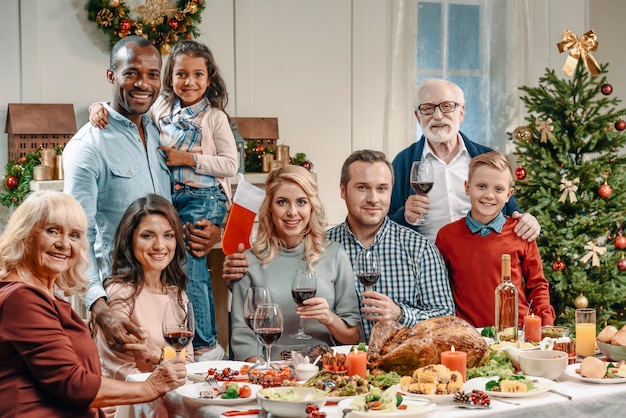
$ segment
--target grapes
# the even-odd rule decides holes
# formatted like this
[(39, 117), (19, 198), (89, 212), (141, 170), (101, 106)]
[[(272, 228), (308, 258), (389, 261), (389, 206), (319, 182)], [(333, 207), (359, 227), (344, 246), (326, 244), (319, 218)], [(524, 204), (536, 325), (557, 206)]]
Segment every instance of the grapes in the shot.
[(483, 406), (490, 406), (490, 401), (489, 396), (485, 392), (478, 390), (473, 390), (471, 393), (461, 392), (454, 394), (454, 402), (460, 403), (480, 405)]
[(324, 418), (327, 416), (326, 412), (320, 411), (319, 412), (319, 407), (313, 404), (309, 403), (308, 402), (305, 412), (307, 413), (307, 417), (305, 418)]

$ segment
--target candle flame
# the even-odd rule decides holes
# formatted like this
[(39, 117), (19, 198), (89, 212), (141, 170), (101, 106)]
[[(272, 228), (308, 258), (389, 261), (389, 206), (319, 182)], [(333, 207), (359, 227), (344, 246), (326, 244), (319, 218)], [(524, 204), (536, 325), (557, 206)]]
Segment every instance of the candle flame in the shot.
[(451, 349), (451, 351), (454, 352), (455, 350), (454, 346), (452, 344)]
[(531, 317), (534, 318), (534, 313), (533, 314), (532, 312)]

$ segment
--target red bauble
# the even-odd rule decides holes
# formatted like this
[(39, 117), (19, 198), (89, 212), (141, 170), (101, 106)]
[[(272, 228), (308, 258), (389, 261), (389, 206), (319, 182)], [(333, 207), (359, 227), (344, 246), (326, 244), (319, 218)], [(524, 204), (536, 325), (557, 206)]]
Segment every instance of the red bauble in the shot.
[(613, 89), (612, 85), (608, 83), (606, 83), (601, 86), (601, 90), (602, 94), (606, 95), (610, 95), (612, 93)]
[(520, 166), (516, 168), (515, 173), (515, 177), (520, 180), (524, 179), (526, 177), (527, 173), (525, 169), (521, 166)]
[(607, 199), (611, 197), (613, 191), (611, 186), (606, 183), (604, 183), (599, 187), (598, 192), (599, 196)]
[(309, 171), (310, 171), (312, 167), (312, 163), (310, 161), (306, 161), (306, 160), (302, 162), (299, 165)]
[(120, 23), (120, 29), (122, 32), (126, 32), (130, 30), (131, 24), (129, 20), (127, 19), (121, 19), (119, 25)]
[(617, 262), (617, 268), (621, 271), (626, 271), (626, 259), (622, 258)]
[(626, 237), (622, 236), (623, 235), (619, 235), (615, 238), (614, 243), (614, 245), (616, 249), (620, 250), (624, 250), (626, 247)]
[(175, 30), (177, 29), (179, 24), (177, 20), (173, 18), (171, 19), (169, 19), (168, 24), (173, 30)]
[(626, 129), (626, 121), (620, 119), (619, 121), (615, 122), (615, 129), (619, 131), (624, 131), (622, 130)]
[(5, 179), (5, 186), (10, 190), (12, 190), (17, 187), (19, 182), (16, 176), (10, 176)]
[(559, 258), (557, 258), (557, 259), (553, 264), (552, 266), (553, 270), (558, 272), (563, 271), (566, 267), (566, 265), (564, 261)]

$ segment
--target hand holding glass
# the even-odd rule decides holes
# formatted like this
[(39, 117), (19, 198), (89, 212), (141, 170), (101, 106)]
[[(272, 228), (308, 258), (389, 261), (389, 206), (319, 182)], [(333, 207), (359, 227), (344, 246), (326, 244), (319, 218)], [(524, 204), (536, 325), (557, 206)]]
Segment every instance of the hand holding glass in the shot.
[(186, 302), (178, 299), (178, 297), (171, 297), (165, 307), (162, 324), (163, 335), (165, 342), (174, 348), (178, 357), (182, 349), (186, 347), (192, 340), (194, 335), (194, 317), (193, 308), (191, 302)]
[[(292, 295), (293, 299), (298, 306), (302, 306), (305, 300), (315, 297), (317, 288), (316, 274), (311, 271), (297, 270), (292, 283)], [(290, 335), (291, 338), (300, 339), (311, 339), (312, 337), (304, 332), (304, 321), (301, 317), (298, 333)]]
[[(254, 326), (253, 322), (256, 309), (261, 303), (270, 303), (272, 302), (270, 289), (261, 287), (249, 287), (246, 291), (243, 310), (244, 320), (248, 327), (254, 332)], [(260, 359), (261, 355), (260, 350), (261, 344), (257, 343), (257, 355), (256, 364), (260, 363)]]
[[(410, 174), (410, 183), (411, 187), (416, 194), (423, 195), (427, 195), (433, 187), (434, 181), (434, 170), (431, 161), (421, 160), (423, 161), (413, 161)], [(426, 215), (422, 214), (415, 225), (424, 225), (425, 223)]]
[(278, 304), (268, 303), (264, 303), (257, 306), (255, 313), (253, 323), (253, 328), (259, 342), (263, 344), (266, 348), (267, 370), (270, 370), (271, 354), (271, 348), (273, 344), (279, 340), (282, 335), (283, 329), (283, 317), (281, 308)]
[(375, 252), (368, 250), (364, 250), (359, 253), (357, 259), (354, 269), (354, 271), (360, 283), (364, 285), (369, 292), (377, 282), (380, 276), (380, 271), (378, 258)]

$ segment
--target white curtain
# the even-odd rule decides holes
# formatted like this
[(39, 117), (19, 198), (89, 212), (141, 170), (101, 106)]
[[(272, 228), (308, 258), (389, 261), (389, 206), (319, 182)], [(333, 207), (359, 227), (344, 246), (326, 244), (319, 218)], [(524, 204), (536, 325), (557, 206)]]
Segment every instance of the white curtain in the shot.
[[(550, 1), (536, 0), (482, 0), (481, 4), (486, 24), (481, 25), (481, 39), (485, 40), (481, 59), (485, 82), (481, 88), (486, 128), (487, 142), (500, 151), (510, 152), (512, 148), (505, 134), (524, 123), (525, 111), (519, 98), (521, 85), (537, 85), (538, 77), (544, 72), (557, 40), (550, 38)], [(416, 121), (414, 115), (414, 99), (417, 69), (417, 0), (392, 0), (390, 18), (390, 51), (384, 131), (384, 150), (391, 159), (400, 151), (416, 140)], [(505, 19), (496, 10), (496, 5), (506, 3)], [(496, 46), (502, 44), (500, 34), (506, 35), (505, 48)], [(443, 36), (463, 36), (455, 33), (451, 33)], [(471, 138), (478, 142), (486, 142), (476, 138)], [(504, 69), (501, 63), (504, 54)]]

